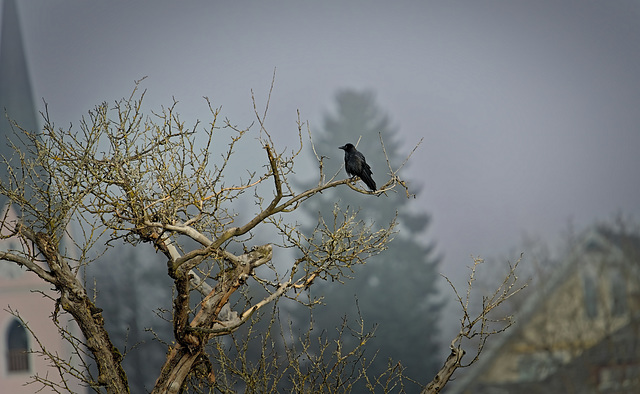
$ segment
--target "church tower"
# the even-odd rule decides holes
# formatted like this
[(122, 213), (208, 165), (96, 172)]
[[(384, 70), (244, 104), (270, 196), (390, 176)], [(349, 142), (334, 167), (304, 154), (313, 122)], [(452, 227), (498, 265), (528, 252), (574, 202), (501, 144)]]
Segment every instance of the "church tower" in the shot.
[[(0, 261), (0, 391), (4, 393), (46, 393), (59, 391), (38, 382), (37, 376), (46, 378), (56, 382), (60, 381), (58, 373), (47, 358), (40, 354), (40, 343), (50, 352), (74, 364), (78, 362), (77, 356), (72, 353), (70, 345), (62, 339), (50, 317), (54, 308), (56, 293), (51, 291), (51, 285), (44, 282), (35, 275), (10, 262)], [(14, 138), (10, 119), (26, 130), (36, 132), (40, 129), (30, 81), (27, 61), (24, 50), (17, 8), (15, 0), (4, 0), (2, 8), (0, 32), (0, 155), (8, 159), (15, 154), (6, 140)], [(0, 195), (0, 215), (9, 222), (16, 220), (20, 214), (10, 205), (7, 197)], [(19, 250), (23, 246), (18, 238), (0, 239), (1, 250)], [(74, 381), (69, 381), (66, 389), (75, 393), (86, 392), (86, 389)], [(69, 317), (62, 315), (60, 319), (60, 324), (66, 324), (62, 320)], [(0, 232), (4, 235), (8, 230), (1, 227)], [(71, 324), (67, 328), (74, 332), (75, 326)], [(59, 386), (60, 391), (65, 391), (64, 386)], [(15, 315), (18, 314), (25, 324)]]
[(0, 135), (2, 139), (0, 143), (0, 154), (9, 157), (12, 153), (6, 142), (7, 136), (11, 135), (11, 125), (7, 116), (14, 120), (26, 130), (35, 131), (39, 128), (35, 108), (27, 63), (23, 45), (22, 36), (18, 18), (17, 8), (14, 0), (5, 0), (2, 9), (2, 20), (0, 28), (0, 109), (1, 113), (0, 122)]

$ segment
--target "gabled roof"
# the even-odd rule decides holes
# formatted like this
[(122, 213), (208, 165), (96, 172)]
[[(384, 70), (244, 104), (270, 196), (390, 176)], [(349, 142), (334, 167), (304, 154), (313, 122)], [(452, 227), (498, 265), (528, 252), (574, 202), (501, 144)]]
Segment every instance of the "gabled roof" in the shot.
[(511, 340), (518, 337), (537, 311), (542, 308), (550, 295), (567, 281), (572, 272), (580, 268), (581, 258), (586, 254), (605, 251), (612, 253), (624, 253), (624, 244), (632, 243), (635, 250), (640, 248), (640, 239), (625, 237), (603, 226), (596, 226), (587, 231), (581, 238), (580, 242), (554, 272), (547, 281), (541, 284), (540, 288), (533, 292), (515, 315), (516, 325), (490, 340), (491, 346), (485, 349), (477, 362), (466, 370), (462, 370), (460, 375), (447, 385), (447, 393), (461, 393), (470, 388), (468, 387), (486, 373), (488, 368), (491, 367)]

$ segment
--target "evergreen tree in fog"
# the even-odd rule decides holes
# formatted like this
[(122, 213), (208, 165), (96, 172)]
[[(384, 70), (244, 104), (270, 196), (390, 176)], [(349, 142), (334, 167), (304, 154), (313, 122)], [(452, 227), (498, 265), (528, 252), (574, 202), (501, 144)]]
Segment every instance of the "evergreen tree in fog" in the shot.
[[(376, 228), (387, 225), (397, 213), (398, 231), (387, 250), (369, 259), (366, 265), (358, 267), (351, 280), (342, 285), (328, 282), (317, 283), (311, 290), (311, 296), (323, 296), (325, 305), (313, 309), (314, 330), (336, 331), (346, 316), (351, 326), (355, 326), (358, 316), (358, 307), (366, 325), (372, 329), (376, 325), (375, 337), (367, 344), (368, 359), (378, 352), (370, 371), (370, 376), (379, 374), (387, 369), (390, 358), (406, 367), (405, 375), (418, 379), (435, 373), (439, 366), (438, 353), (439, 320), (442, 303), (437, 294), (436, 281), (439, 258), (434, 255), (434, 245), (425, 234), (431, 217), (415, 204), (416, 199), (408, 199), (405, 194), (390, 193), (376, 197), (355, 192), (347, 187), (329, 189), (303, 205), (303, 209), (312, 219), (321, 214), (327, 223), (333, 220), (332, 208), (336, 201), (342, 208), (361, 209), (362, 217), (369, 218)], [(374, 94), (368, 91), (343, 90), (336, 95), (337, 113), (325, 115), (323, 129), (313, 134), (316, 154), (324, 156), (324, 170), (327, 177), (334, 175), (343, 163), (343, 152), (338, 147), (350, 142), (356, 145), (361, 135), (357, 149), (364, 154), (373, 171), (373, 177), (381, 189), (390, 176), (378, 134), (382, 135), (392, 167), (397, 168), (409, 153), (402, 150), (397, 131), (390, 123), (389, 119), (376, 104)], [(299, 308), (300, 316), (294, 320), (302, 321), (309, 316), (306, 308)], [(342, 168), (338, 174), (337, 180), (348, 176)], [(412, 193), (420, 192), (415, 182), (411, 182)], [(358, 180), (358, 187), (367, 188)], [(309, 235), (313, 229), (307, 228)]]

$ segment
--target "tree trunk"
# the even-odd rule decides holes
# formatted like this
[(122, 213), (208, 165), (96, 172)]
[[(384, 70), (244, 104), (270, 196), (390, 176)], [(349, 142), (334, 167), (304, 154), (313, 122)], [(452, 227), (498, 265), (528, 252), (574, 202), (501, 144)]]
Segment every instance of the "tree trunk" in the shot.
[(73, 316), (86, 340), (86, 345), (93, 355), (98, 367), (98, 377), (97, 382), (90, 382), (104, 387), (109, 394), (116, 394), (129, 393), (128, 381), (121, 363), (123, 355), (114, 347), (104, 326), (104, 320), (100, 309), (95, 306), (87, 294), (83, 286), (68, 263), (58, 252), (58, 243), (52, 241), (52, 237), (48, 234), (41, 232), (35, 234), (29, 229), (22, 227), (16, 228), (27, 238), (37, 244), (38, 248), (45, 258), (53, 276), (51, 281), (60, 293), (53, 319), (57, 319), (58, 305)]
[(179, 393), (182, 386), (189, 373), (202, 352), (198, 351), (192, 353), (184, 346), (177, 344), (170, 352), (159, 376), (157, 380), (154, 388), (151, 394), (175, 394)]
[(452, 346), (451, 349), (451, 353), (446, 360), (444, 364), (433, 379), (423, 390), (420, 394), (437, 394), (443, 389), (455, 371), (460, 366), (460, 362), (465, 353), (465, 351), (460, 348)]
[(128, 381), (121, 364), (122, 356), (118, 350), (112, 345), (108, 333), (104, 327), (104, 322), (100, 310), (94, 306), (88, 297), (71, 301), (64, 293), (60, 299), (63, 309), (68, 312), (74, 317), (86, 339), (86, 345), (93, 354), (97, 364), (98, 370), (98, 385), (103, 386), (109, 394), (116, 394), (129, 393)]

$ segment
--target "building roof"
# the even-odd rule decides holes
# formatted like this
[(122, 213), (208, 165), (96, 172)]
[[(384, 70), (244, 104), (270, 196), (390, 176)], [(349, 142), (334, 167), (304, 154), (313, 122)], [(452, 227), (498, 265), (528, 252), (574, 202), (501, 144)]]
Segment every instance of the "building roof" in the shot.
[(515, 317), (517, 324), (494, 338), (490, 347), (485, 348), (478, 361), (454, 379), (447, 387), (447, 393), (461, 393), (465, 392), (480, 379), (481, 379), (494, 364), (497, 358), (502, 355), (507, 345), (521, 336), (524, 329), (538, 311), (545, 306), (549, 296), (567, 281), (572, 273), (583, 267), (583, 257), (587, 254), (597, 252), (603, 252), (620, 256), (628, 254), (629, 250), (640, 250), (640, 239), (621, 235), (603, 226), (597, 226), (587, 231), (580, 239), (580, 241), (566, 259), (560, 264), (547, 281), (541, 284), (540, 288), (533, 292), (518, 311)]

